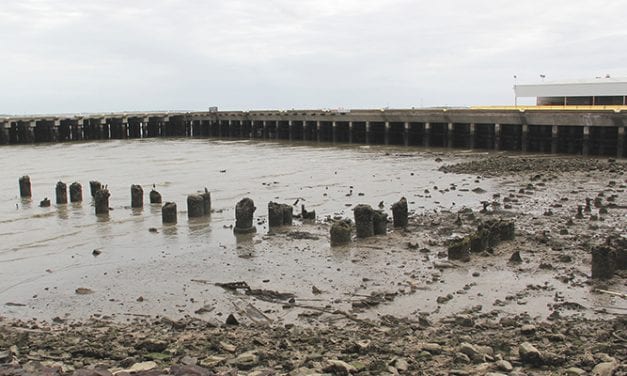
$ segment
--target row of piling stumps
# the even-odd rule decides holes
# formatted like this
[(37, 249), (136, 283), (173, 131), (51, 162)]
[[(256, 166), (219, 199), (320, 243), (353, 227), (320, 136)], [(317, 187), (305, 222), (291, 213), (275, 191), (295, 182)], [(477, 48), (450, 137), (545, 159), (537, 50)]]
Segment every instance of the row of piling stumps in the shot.
[[(370, 205), (364, 204), (359, 204), (353, 208), (355, 224), (355, 230), (357, 238), (365, 238), (377, 235), (385, 235), (387, 231), (388, 214), (381, 210), (375, 210)], [(331, 246), (338, 246), (350, 243), (352, 238), (352, 228), (350, 220), (342, 219), (334, 222), (330, 230)], [(393, 222), (395, 228), (405, 228), (408, 223), (408, 208), (406, 199), (403, 196), (400, 200), (392, 205)]]
[(497, 246), (500, 242), (512, 240), (515, 238), (515, 225), (513, 221), (491, 219), (480, 224), (475, 232), (460, 239), (456, 239), (450, 242), (448, 246), (448, 258), (452, 260), (470, 261), (471, 252), (482, 252), (490, 248)]

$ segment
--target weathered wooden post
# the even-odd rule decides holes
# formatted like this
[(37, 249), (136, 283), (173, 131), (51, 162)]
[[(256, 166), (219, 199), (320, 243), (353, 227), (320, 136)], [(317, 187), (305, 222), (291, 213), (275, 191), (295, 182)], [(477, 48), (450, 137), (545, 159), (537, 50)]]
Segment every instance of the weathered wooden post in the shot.
[(332, 226), (330, 230), (331, 246), (338, 246), (347, 244), (351, 242), (351, 226), (349, 222), (345, 220), (336, 221)]
[(374, 235), (385, 235), (387, 232), (387, 220), (388, 214), (384, 212), (381, 210), (375, 210), (373, 213), (373, 221)]
[(39, 206), (42, 207), (50, 207), (51, 203), (49, 199), (47, 198), (45, 198), (41, 201), (40, 202)]
[(67, 186), (64, 182), (59, 181), (56, 186), (55, 190), (56, 196), (56, 204), (67, 204)]
[(106, 187), (102, 188), (95, 192), (95, 198), (94, 196), (95, 204), (95, 211), (96, 215), (101, 214), (109, 214), (109, 199), (110, 195), (109, 191)]
[(32, 196), (31, 187), (30, 177), (27, 175), (20, 177), (19, 180), (20, 197), (25, 198), (29, 198)]
[(70, 198), (70, 202), (81, 202), (82, 200), (82, 187), (80, 183), (76, 182), (74, 182), (69, 186)]
[(177, 208), (176, 203), (172, 202), (167, 202), (163, 205), (162, 210), (162, 223), (165, 224), (176, 224), (177, 222)]
[(90, 193), (92, 197), (95, 197), (97, 191), (98, 192), (101, 188), (102, 190), (102, 185), (100, 182), (96, 181), (91, 181), (89, 182), (90, 186)]
[(143, 188), (139, 185), (131, 185), (131, 207), (134, 208), (139, 208), (143, 207)]
[(160, 193), (154, 189), (154, 186), (149, 195), (151, 205), (152, 204), (161, 204), (162, 202), (162, 197)]
[(374, 231), (373, 218), (374, 212), (373, 208), (369, 205), (363, 204), (359, 204), (353, 208), (356, 227), (356, 233), (357, 237), (362, 238), (370, 237), (374, 235)]
[(198, 194), (192, 194), (187, 196), (188, 218), (193, 218), (202, 217), (204, 214), (204, 200), (202, 196)]
[(268, 202), (268, 225), (271, 227), (283, 226), (283, 209), (281, 204), (273, 202)]
[(237, 234), (242, 234), (255, 232), (256, 228), (253, 224), (253, 216), (256, 208), (252, 199), (248, 198), (245, 198), (238, 202), (235, 209), (236, 223), (233, 231)]
[(591, 275), (593, 279), (610, 279), (614, 275), (616, 264), (616, 254), (614, 250), (609, 247), (604, 245), (605, 246), (599, 246), (592, 249), (592, 264)]
[(394, 227), (403, 228), (407, 227), (408, 221), (408, 209), (406, 197), (402, 197), (399, 201), (393, 204), (392, 207)]

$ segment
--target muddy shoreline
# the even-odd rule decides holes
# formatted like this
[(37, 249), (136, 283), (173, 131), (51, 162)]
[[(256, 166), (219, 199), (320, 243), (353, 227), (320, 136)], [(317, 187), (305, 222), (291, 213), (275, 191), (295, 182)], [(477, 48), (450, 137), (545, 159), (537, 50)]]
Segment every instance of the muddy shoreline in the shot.
[[(330, 263), (309, 270), (326, 277), (296, 286), (265, 280), (213, 280), (188, 277), (189, 303), (180, 307), (172, 320), (167, 312), (158, 317), (100, 313), (85, 321), (60, 316), (49, 322), (4, 317), (0, 322), (0, 375), (47, 374), (105, 375), (135, 368), (140, 375), (179, 374), (341, 374), (490, 374), (625, 374), (626, 354), (626, 280), (625, 270), (617, 269), (610, 280), (591, 280), (591, 250), (611, 237), (625, 239), (627, 226), (626, 163), (619, 160), (495, 155), (486, 157), (469, 156), (468, 161), (441, 167), (444, 172), (477, 175), (470, 187), (435, 187), (416, 193), (410, 200), (429, 199), (464, 189), (482, 189), (482, 182), (490, 181), (496, 188), (488, 192), (492, 198), (477, 205), (412, 213), (407, 229), (390, 231), (388, 235), (358, 240), (329, 254)], [(331, 220), (322, 221), (268, 234), (239, 243), (237, 250), (242, 261), (258, 257), (260, 243), (272, 248), (300, 251), (296, 267), (308, 268), (306, 254), (327, 246)], [(515, 238), (471, 254), (469, 260), (449, 261), (446, 251), (451, 241), (473, 233), (481, 223), (491, 220), (506, 220), (515, 222)], [(192, 286), (218, 290), (230, 299), (232, 308), (215, 310), (211, 302), (194, 302)], [(224, 289), (214, 283), (246, 282), (248, 288)], [(329, 267), (333, 273), (320, 274)]]

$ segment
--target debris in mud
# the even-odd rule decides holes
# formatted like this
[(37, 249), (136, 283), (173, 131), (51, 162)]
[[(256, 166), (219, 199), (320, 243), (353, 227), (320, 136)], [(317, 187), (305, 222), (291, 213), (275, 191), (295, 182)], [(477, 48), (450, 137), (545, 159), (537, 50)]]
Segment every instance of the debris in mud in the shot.
[(308, 240), (318, 240), (319, 238), (320, 237), (310, 232), (302, 231), (291, 231), (286, 234), (287, 237), (292, 239), (296, 239), (303, 240), (301, 239)]
[(84, 295), (93, 294), (94, 292), (94, 291), (88, 288), (80, 287), (76, 289), (75, 292), (78, 295)]

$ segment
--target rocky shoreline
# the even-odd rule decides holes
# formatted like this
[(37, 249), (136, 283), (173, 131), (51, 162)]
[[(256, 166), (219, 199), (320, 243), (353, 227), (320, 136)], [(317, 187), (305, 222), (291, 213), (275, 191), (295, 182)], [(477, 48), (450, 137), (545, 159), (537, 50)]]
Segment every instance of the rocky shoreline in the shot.
[[(79, 322), (57, 317), (51, 322), (0, 317), (0, 376), (9, 375), (274, 375), (353, 374), (376, 375), (627, 375), (627, 319), (625, 301), (626, 273), (619, 258), (625, 253), (627, 194), (624, 161), (592, 159), (496, 155), (441, 167), (442, 172), (476, 174), (475, 185), (479, 191), (482, 179), (497, 179), (500, 188), (477, 210), (466, 208), (413, 214), (406, 229), (351, 243), (347, 249), (365, 249), (386, 254), (380, 262), (399, 262), (387, 280), (375, 281), (380, 269), (373, 268), (373, 276), (363, 276), (359, 295), (353, 291), (350, 305), (328, 292), (336, 286), (302, 286), (310, 291), (291, 294), (251, 288), (247, 283), (222, 284), (226, 294), (244, 294), (262, 320), (253, 320), (242, 311), (222, 316), (222, 312), (208, 319), (199, 311), (177, 320), (162, 317), (110, 317), (102, 314)], [(450, 246), (464, 239), (474, 239), (485, 224), (506, 221), (515, 226), (514, 237), (509, 235), (478, 250), (468, 249), (467, 257), (451, 261)], [(263, 241), (279, 247), (300, 242), (326, 241), (332, 219), (292, 232), (264, 236)], [(591, 279), (591, 253), (600, 246), (611, 247), (613, 272), (601, 279)], [(409, 303), (416, 309), (410, 314), (397, 314), (395, 306)], [(298, 312), (296, 322), (281, 320), (285, 312)], [(503, 271), (521, 282), (497, 280)], [(514, 292), (503, 293), (505, 281), (515, 286)], [(451, 192), (461, 188), (453, 186), (432, 189)], [(355, 257), (354, 264), (370, 261)]]

